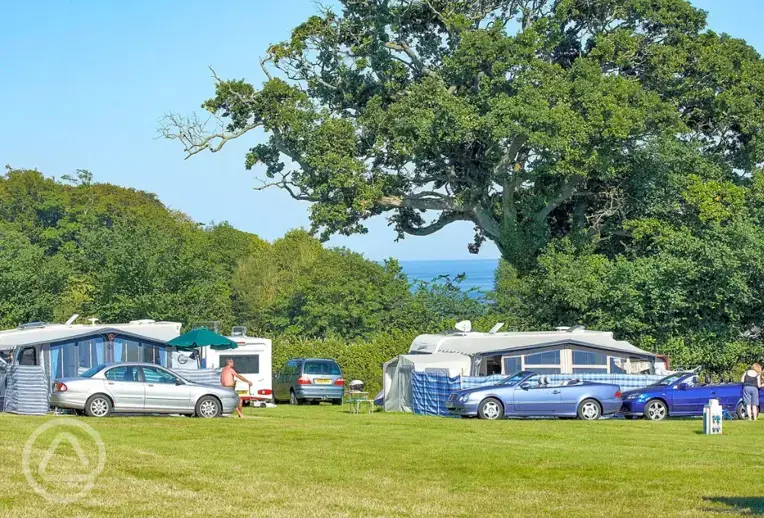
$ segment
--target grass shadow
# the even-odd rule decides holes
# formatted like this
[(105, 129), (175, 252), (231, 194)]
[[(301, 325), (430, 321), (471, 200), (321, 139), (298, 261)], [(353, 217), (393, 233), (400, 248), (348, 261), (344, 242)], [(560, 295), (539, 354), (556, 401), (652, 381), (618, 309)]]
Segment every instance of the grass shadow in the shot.
[(704, 501), (725, 505), (729, 509), (718, 508), (708, 509), (708, 511), (723, 513), (732, 513), (745, 516), (764, 516), (764, 497), (703, 497)]

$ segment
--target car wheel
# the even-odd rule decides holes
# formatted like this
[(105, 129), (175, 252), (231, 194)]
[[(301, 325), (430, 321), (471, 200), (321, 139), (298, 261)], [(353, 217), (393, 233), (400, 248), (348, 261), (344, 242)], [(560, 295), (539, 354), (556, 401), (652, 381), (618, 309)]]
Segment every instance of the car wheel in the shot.
[(96, 394), (88, 399), (85, 406), (85, 412), (88, 417), (108, 417), (111, 413), (113, 407), (111, 401), (107, 396), (100, 394)]
[(311, 405), (316, 406), (320, 404), (320, 401), (318, 400), (311, 400), (310, 403)]
[(478, 414), (481, 419), (495, 420), (503, 418), (504, 412), (503, 404), (497, 399), (493, 398), (487, 398), (480, 403), (478, 409)]
[(222, 409), (218, 400), (211, 396), (202, 396), (197, 402), (195, 409), (195, 415), (202, 418), (212, 418), (220, 416), (222, 413)]
[(293, 405), (301, 405), (302, 401), (295, 396), (297, 395), (293, 392), (295, 391), (290, 391), (290, 404)]
[(586, 399), (580, 403), (577, 412), (578, 418), (582, 420), (596, 420), (600, 418), (602, 411), (599, 402), (593, 399)]
[(659, 421), (665, 419), (668, 415), (668, 409), (666, 405), (663, 401), (655, 399), (650, 401), (645, 405), (644, 414), (645, 418), (650, 420)]
[(741, 420), (745, 420), (748, 419), (747, 410), (746, 412), (746, 407), (743, 403), (739, 403), (737, 407), (736, 408), (736, 412), (735, 412), (737, 419)]
[(332, 405), (338, 406), (342, 405), (342, 401), (344, 401), (340, 398), (341, 399), (334, 399), (331, 401)]

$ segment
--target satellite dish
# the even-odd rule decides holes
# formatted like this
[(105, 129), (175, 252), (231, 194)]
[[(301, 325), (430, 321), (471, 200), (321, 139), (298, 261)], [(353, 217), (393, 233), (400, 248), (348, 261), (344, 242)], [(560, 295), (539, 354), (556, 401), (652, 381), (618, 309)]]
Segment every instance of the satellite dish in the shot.
[(458, 322), (455, 326), (455, 330), (456, 329), (464, 333), (469, 333), (471, 330), (471, 322), (468, 320), (464, 320), (466, 321), (462, 321)]
[(500, 322), (496, 324), (487, 332), (490, 334), (494, 334), (498, 332), (504, 325), (504, 323), (502, 322)]

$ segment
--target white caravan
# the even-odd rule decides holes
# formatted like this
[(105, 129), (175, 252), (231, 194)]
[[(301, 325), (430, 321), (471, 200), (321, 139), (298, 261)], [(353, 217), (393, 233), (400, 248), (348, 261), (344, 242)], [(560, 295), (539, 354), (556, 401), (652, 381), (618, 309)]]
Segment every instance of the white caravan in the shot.
[(217, 350), (207, 347), (201, 348), (200, 364), (203, 369), (219, 369), (225, 366), (226, 361), (230, 358), (234, 360), (234, 367), (237, 372), (252, 382), (252, 387), (248, 387), (246, 383), (237, 380), (236, 389), (244, 403), (252, 403), (258, 401), (270, 401), (272, 397), (272, 343), (270, 339), (252, 337), (246, 336), (246, 328), (242, 326), (235, 326), (228, 338), (236, 342), (239, 347), (229, 350)]

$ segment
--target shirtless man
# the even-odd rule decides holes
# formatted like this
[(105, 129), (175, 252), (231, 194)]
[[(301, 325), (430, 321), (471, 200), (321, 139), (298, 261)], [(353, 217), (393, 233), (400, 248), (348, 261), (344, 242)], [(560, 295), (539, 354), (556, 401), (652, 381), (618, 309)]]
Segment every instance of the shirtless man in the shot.
[[(236, 378), (237, 378), (246, 383), (251, 387), (252, 382), (237, 373), (234, 369), (234, 362), (232, 358), (228, 358), (226, 361), (226, 366), (222, 369), (220, 382), (222, 386), (231, 388), (235, 390)], [(243, 418), (242, 410), (243, 402), (240, 398), (239, 403), (236, 409), (239, 418)]]

